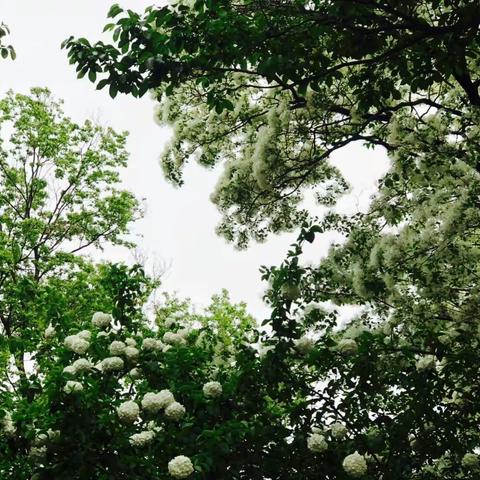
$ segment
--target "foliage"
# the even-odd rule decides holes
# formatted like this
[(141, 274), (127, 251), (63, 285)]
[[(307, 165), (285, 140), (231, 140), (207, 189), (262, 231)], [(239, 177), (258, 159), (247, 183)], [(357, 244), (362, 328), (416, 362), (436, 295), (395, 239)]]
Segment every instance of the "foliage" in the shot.
[(8, 26), (2, 23), (0, 23), (0, 56), (4, 59), (10, 57), (14, 60), (16, 58), (16, 54), (14, 48), (10, 45), (5, 45), (3, 42), (4, 38), (10, 33)]
[[(223, 162), (224, 171), (212, 198), (224, 216), (217, 230), (228, 239), (244, 247), (251, 238), (263, 241), (268, 234), (301, 225), (309, 216), (302, 201), (312, 195), (321, 203), (331, 204), (346, 188), (345, 182), (328, 161), (332, 152), (354, 141), (385, 147), (391, 153), (398, 147), (389, 138), (389, 127), (398, 116), (410, 115), (416, 126), (426, 109), (433, 108), (457, 115), (480, 105), (478, 67), (479, 63), (478, 2), (472, 0), (378, 1), (285, 1), (243, 0), (239, 2), (198, 0), (148, 8), (143, 16), (114, 4), (108, 14), (113, 20), (104, 29), (113, 32), (113, 46), (99, 42), (92, 45), (85, 39), (69, 39), (64, 44), (80, 76), (87, 75), (95, 83), (99, 74), (98, 88), (109, 86), (111, 96), (121, 92), (139, 96), (153, 89), (160, 104), (158, 119), (173, 125), (174, 136), (162, 159), (167, 177), (177, 184), (182, 184), (182, 166), (193, 157), (208, 168)], [(452, 105), (451, 91), (458, 92)]]

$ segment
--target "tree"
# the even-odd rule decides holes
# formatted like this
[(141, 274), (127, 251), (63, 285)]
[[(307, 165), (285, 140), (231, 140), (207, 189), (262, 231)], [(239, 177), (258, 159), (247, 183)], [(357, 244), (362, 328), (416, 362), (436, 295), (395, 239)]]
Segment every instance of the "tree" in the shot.
[(153, 89), (160, 103), (159, 120), (173, 125), (174, 137), (162, 160), (168, 178), (180, 185), (182, 166), (193, 157), (208, 168), (224, 162), (224, 172), (211, 198), (225, 216), (218, 229), (221, 234), (243, 247), (251, 239), (264, 240), (268, 234), (301, 225), (310, 215), (301, 203), (305, 196), (313, 194), (322, 203), (331, 204), (346, 188), (345, 182), (328, 161), (332, 152), (354, 141), (384, 147), (391, 154), (398, 146), (388, 135), (398, 116), (412, 116), (411, 129), (420, 124), (426, 110), (439, 110), (456, 118), (480, 106), (478, 66), (480, 12), (478, 2), (458, 0), (402, 1), (315, 1), (309, 2), (244, 1), (240, 2), (199, 0), (148, 8), (143, 16), (114, 4), (108, 16), (118, 19), (104, 28), (113, 32), (114, 45), (69, 39), (64, 44), (80, 76), (87, 75), (94, 82), (99, 74), (98, 88), (109, 86), (112, 97), (119, 92), (140, 96)]

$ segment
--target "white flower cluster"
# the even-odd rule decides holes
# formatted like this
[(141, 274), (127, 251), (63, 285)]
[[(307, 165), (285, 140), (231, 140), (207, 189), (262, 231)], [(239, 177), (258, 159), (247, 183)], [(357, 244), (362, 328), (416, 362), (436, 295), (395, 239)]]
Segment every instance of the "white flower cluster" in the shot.
[(108, 357), (104, 359), (100, 362), (98, 366), (102, 372), (106, 373), (109, 372), (118, 371), (123, 369), (124, 367), (124, 363), (123, 359), (117, 356), (112, 356), (114, 357)]
[(302, 336), (302, 337), (296, 340), (295, 343), (295, 348), (300, 354), (305, 355), (309, 353), (314, 347), (315, 346), (315, 342), (316, 341), (311, 338), (306, 336)]
[(356, 452), (345, 457), (342, 464), (344, 471), (349, 475), (355, 478), (363, 477), (367, 472), (367, 464), (365, 458), (356, 451)]
[(76, 393), (83, 391), (83, 386), (80, 382), (76, 381), (67, 381), (65, 386), (64, 389), (65, 393), (69, 394)]
[(419, 358), (416, 362), (416, 369), (419, 373), (420, 372), (431, 370), (434, 370), (436, 365), (436, 357), (433, 355), (424, 355)]
[(163, 349), (164, 345), (160, 340), (150, 337), (148, 337), (143, 340), (142, 344), (142, 348), (145, 350), (150, 351), (160, 351)]
[(166, 332), (163, 337), (163, 341), (167, 344), (172, 345), (182, 345), (186, 343), (186, 341), (184, 337), (179, 333), (171, 332)]
[(203, 387), (203, 392), (206, 398), (216, 398), (220, 396), (221, 396), (222, 392), (223, 391), (222, 386), (219, 382), (215, 381), (212, 381), (205, 383)]
[(95, 327), (100, 328), (106, 328), (110, 325), (112, 320), (112, 315), (101, 312), (97, 312), (93, 314), (92, 319), (92, 323)]
[(116, 356), (121, 355), (124, 353), (126, 346), (124, 342), (115, 340), (109, 346), (109, 352), (112, 356)]
[(181, 455), (176, 457), (169, 461), (168, 466), (168, 470), (171, 476), (181, 479), (186, 478), (194, 472), (194, 468), (192, 463), (190, 459), (183, 455)]
[(131, 346), (127, 346), (124, 351), (124, 354), (127, 359), (133, 361), (137, 359), (139, 355), (139, 350), (135, 347)]
[(160, 410), (167, 407), (172, 403), (176, 401), (172, 393), (168, 390), (163, 390), (158, 393), (149, 392), (144, 395), (141, 402), (142, 408), (146, 411), (150, 413), (156, 413)]
[(136, 434), (134, 434), (129, 437), (129, 441), (132, 446), (137, 447), (143, 447), (147, 445), (152, 442), (155, 436), (154, 432), (150, 430), (146, 430)]
[(307, 445), (308, 449), (316, 453), (321, 453), (328, 449), (328, 445), (323, 435), (322, 435), (318, 433), (314, 433), (310, 434), (307, 440)]
[(183, 417), (186, 411), (185, 407), (183, 405), (178, 402), (171, 402), (165, 409), (165, 416), (171, 420), (178, 421)]
[(346, 355), (352, 355), (356, 353), (358, 349), (358, 346), (355, 340), (347, 338), (343, 338), (345, 339), (340, 340), (337, 345), (337, 349), (341, 354)]
[(44, 338), (48, 340), (54, 337), (56, 333), (55, 329), (51, 324), (45, 329), (44, 334)]
[(117, 413), (121, 421), (127, 423), (134, 423), (137, 419), (139, 415), (140, 411), (138, 404), (133, 401), (126, 401), (121, 404), (117, 409)]
[(141, 369), (137, 368), (134, 368), (129, 371), (129, 376), (134, 380), (141, 378), (142, 374), (142, 373)]
[(85, 353), (89, 347), (89, 341), (76, 334), (77, 335), (72, 335), (65, 337), (64, 344), (66, 348), (76, 353), (81, 355)]
[(346, 426), (340, 423), (335, 423), (330, 426), (331, 433), (333, 438), (339, 440), (343, 439), (346, 435), (347, 434), (347, 430)]
[(15, 432), (15, 426), (12, 419), (11, 414), (10, 412), (6, 412), (2, 419), (0, 419), (0, 430), (4, 435), (8, 436), (12, 436)]
[(135, 339), (130, 337), (128, 338), (126, 338), (125, 341), (126, 345), (132, 347), (136, 347), (137, 344)]
[(81, 359), (76, 360), (73, 364), (64, 368), (63, 371), (64, 373), (79, 374), (84, 373), (92, 369), (93, 365), (88, 359), (84, 358), (79, 358)]

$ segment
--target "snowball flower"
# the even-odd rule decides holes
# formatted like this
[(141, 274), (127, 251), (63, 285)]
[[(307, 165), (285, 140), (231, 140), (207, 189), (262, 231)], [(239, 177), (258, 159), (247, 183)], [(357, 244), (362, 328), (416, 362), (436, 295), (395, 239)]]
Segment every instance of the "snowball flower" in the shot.
[(133, 379), (139, 379), (142, 375), (142, 373), (140, 369), (138, 368), (134, 368), (129, 371), (129, 376)]
[(215, 381), (211, 381), (204, 384), (203, 388), (203, 392), (206, 398), (215, 398), (219, 397), (222, 393), (223, 389), (222, 390), (222, 386), (219, 382)]
[(127, 346), (136, 347), (136, 340), (130, 337), (125, 339), (125, 342)]
[(145, 394), (141, 402), (142, 408), (148, 412), (153, 413), (157, 413), (161, 409), (166, 407), (175, 401), (173, 394), (167, 390), (162, 390), (161, 392), (157, 393), (150, 392)]
[(45, 329), (44, 334), (44, 338), (46, 339), (50, 339), (55, 336), (55, 334), (56, 332), (54, 327), (51, 324)]
[(13, 435), (15, 432), (15, 426), (12, 419), (11, 414), (10, 412), (6, 412), (4, 416), (0, 420), (0, 431), (6, 435), (9, 436)]
[(89, 346), (89, 342), (82, 338), (77, 335), (70, 335), (65, 338), (64, 343), (66, 348), (78, 354), (84, 354), (87, 350)]
[(176, 345), (185, 344), (186, 342), (182, 335), (172, 332), (166, 332), (163, 337), (163, 341), (168, 344), (172, 345)]
[(143, 431), (139, 433), (131, 435), (129, 439), (130, 444), (135, 447), (142, 447), (152, 442), (156, 434), (152, 431)]
[(158, 350), (158, 343), (159, 343), (157, 339), (149, 337), (148, 337), (144, 339), (142, 343), (142, 348), (146, 350)]
[(165, 416), (171, 420), (177, 421), (181, 419), (184, 415), (186, 411), (185, 407), (181, 404), (177, 402), (173, 402), (165, 408)]
[(112, 356), (114, 357), (108, 357), (101, 361), (99, 365), (99, 368), (104, 372), (118, 371), (123, 369), (124, 367), (124, 363), (123, 359), (117, 356)]
[(181, 455), (172, 459), (168, 464), (168, 470), (171, 476), (182, 479), (187, 477), (194, 472), (194, 468), (192, 463), (190, 459), (185, 456)]
[(124, 351), (125, 356), (130, 360), (134, 360), (138, 358), (139, 354), (139, 350), (136, 348), (132, 346), (127, 346)]
[(133, 401), (126, 401), (120, 405), (117, 409), (117, 413), (121, 421), (127, 423), (133, 423), (138, 418), (140, 411), (138, 404)]
[(307, 443), (308, 449), (314, 452), (319, 453), (323, 452), (328, 449), (328, 445), (323, 435), (321, 435), (317, 433), (313, 433), (308, 436)]
[(480, 465), (480, 459), (479, 455), (472, 453), (467, 453), (463, 456), (462, 461), (462, 466), (468, 469), (475, 469), (479, 467)]
[(109, 349), (109, 353), (112, 355), (116, 356), (121, 355), (124, 353), (126, 346), (124, 342), (120, 341), (114, 341), (110, 344)]
[(347, 432), (347, 428), (343, 424), (339, 423), (335, 423), (330, 426), (332, 437), (338, 440), (342, 439), (346, 436)]
[(433, 355), (424, 355), (419, 358), (416, 363), (416, 368), (418, 372), (423, 372), (423, 371), (435, 369), (436, 357)]
[(112, 320), (112, 315), (101, 312), (97, 312), (93, 314), (92, 319), (92, 323), (95, 327), (100, 328), (105, 328), (109, 326)]
[(313, 339), (306, 336), (302, 336), (302, 337), (296, 340), (295, 341), (295, 348), (299, 353), (303, 355), (307, 354), (313, 349), (315, 345), (315, 341)]
[(80, 358), (73, 363), (72, 366), (75, 374), (78, 373), (82, 373), (88, 371), (93, 368), (92, 364), (89, 360), (84, 358)]
[(70, 366), (66, 366), (63, 370), (63, 373), (74, 374), (72, 375), (76, 374), (76, 370), (74, 366), (72, 365), (68, 365)]
[(79, 332), (76, 335), (84, 340), (89, 341), (91, 340), (91, 332), (88, 330), (83, 330)]
[(64, 389), (65, 393), (69, 394), (83, 391), (83, 386), (80, 382), (74, 381), (67, 381), (65, 386)]
[(349, 475), (353, 477), (357, 478), (361, 477), (366, 474), (367, 470), (367, 464), (365, 458), (356, 451), (356, 452), (345, 457), (342, 464), (344, 471)]
[(354, 354), (358, 351), (358, 346), (355, 340), (346, 338), (339, 341), (337, 345), (337, 350), (342, 354), (349, 355)]

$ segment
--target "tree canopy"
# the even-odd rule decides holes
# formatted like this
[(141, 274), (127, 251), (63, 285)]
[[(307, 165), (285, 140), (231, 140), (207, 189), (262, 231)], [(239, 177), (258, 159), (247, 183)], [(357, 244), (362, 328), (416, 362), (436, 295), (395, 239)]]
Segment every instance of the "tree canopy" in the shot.
[(294, 1), (199, 1), (177, 2), (161, 7), (149, 7), (143, 15), (113, 5), (108, 15), (114, 19), (105, 28), (113, 33), (114, 44), (69, 39), (64, 44), (80, 76), (87, 75), (100, 89), (108, 85), (112, 96), (122, 91), (139, 97), (151, 89), (160, 102), (158, 120), (173, 125), (174, 137), (161, 158), (167, 177), (177, 184), (182, 184), (182, 166), (193, 158), (209, 168), (222, 162), (225, 169), (211, 198), (224, 215), (218, 231), (242, 247), (251, 239), (264, 240), (268, 234), (299, 226), (309, 215), (302, 201), (312, 195), (321, 203), (331, 204), (346, 188), (345, 182), (327, 160), (334, 151), (354, 141), (382, 147), (391, 153), (397, 146), (390, 136), (390, 128), (398, 116), (410, 115), (415, 126), (427, 109), (459, 116), (480, 104), (478, 66), (479, 45), (478, 30), (480, 11), (477, 1)]

